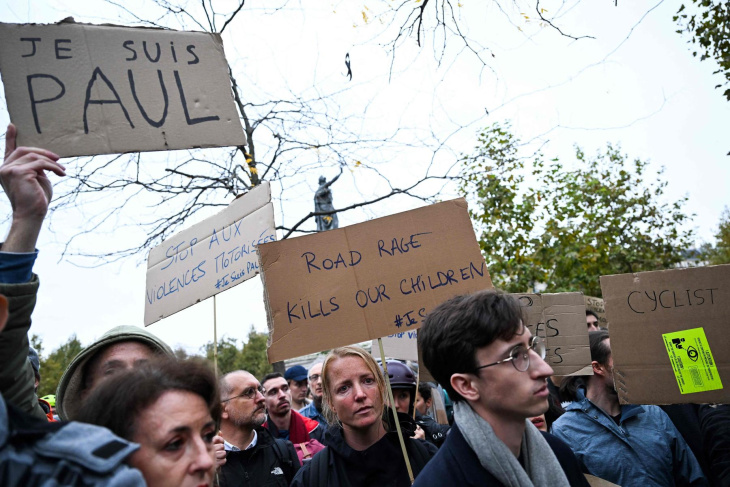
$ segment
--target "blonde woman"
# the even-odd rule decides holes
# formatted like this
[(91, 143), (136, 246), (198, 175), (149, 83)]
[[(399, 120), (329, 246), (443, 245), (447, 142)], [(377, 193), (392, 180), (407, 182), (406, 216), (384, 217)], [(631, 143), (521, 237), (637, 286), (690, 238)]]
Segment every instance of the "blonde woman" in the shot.
[[(411, 486), (406, 467), (395, 429), (390, 427), (393, 413), (385, 407), (386, 384), (378, 365), (368, 352), (358, 347), (347, 346), (332, 350), (324, 360), (322, 371), (323, 404), (325, 416), (330, 424), (325, 439), (326, 447), (301, 469), (292, 482), (292, 487), (329, 485), (334, 486)], [(406, 447), (415, 477), (436, 452), (436, 448), (421, 440), (406, 438)]]

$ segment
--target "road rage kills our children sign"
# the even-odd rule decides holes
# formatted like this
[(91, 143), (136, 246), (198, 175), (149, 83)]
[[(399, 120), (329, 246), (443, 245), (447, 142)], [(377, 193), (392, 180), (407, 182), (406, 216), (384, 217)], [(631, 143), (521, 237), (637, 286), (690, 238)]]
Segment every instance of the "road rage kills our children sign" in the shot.
[(234, 103), (221, 37), (215, 34), (156, 29), (93, 25), (64, 22), (55, 25), (15, 24), (0, 24), (0, 67), (10, 119), (18, 128), (18, 145), (43, 147), (62, 156), (72, 156), (207, 147), (244, 145), (246, 141)]
[(614, 366), (614, 381), (621, 402), (639, 404), (725, 403), (730, 400), (730, 341), (728, 337), (728, 317), (730, 313), (730, 265), (703, 267), (607, 276), (601, 276), (601, 286), (610, 328), (610, 337)]
[(450, 297), (493, 287), (472, 226), (464, 199), (457, 199), (331, 231), (260, 245), (259, 250), (270, 331), (269, 360), (273, 362), (341, 346), (417, 329), (428, 311)]
[(148, 259), (147, 283), (145, 293), (145, 325), (148, 325), (254, 277), (259, 272), (258, 257), (255, 250), (258, 245), (276, 240), (273, 207), (269, 183), (265, 182), (235, 200), (223, 211), (173, 236), (151, 250)]

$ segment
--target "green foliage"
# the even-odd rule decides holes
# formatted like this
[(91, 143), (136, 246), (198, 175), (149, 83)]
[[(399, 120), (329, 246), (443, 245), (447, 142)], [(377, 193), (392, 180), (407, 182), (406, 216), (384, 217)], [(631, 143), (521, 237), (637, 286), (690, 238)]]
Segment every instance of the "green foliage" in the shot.
[[(74, 333), (66, 342), (54, 350), (45, 358), (41, 358), (40, 363), (40, 368), (41, 380), (38, 390), (38, 396), (42, 397), (49, 394), (55, 394), (57, 386), (64, 372), (71, 361), (83, 349), (82, 345)], [(36, 347), (35, 342), (42, 348), (41, 339), (36, 335), (31, 336), (31, 342), (40, 353), (40, 349)]]
[(728, 87), (724, 92), (725, 97), (730, 101), (730, 3), (726, 0), (692, 0), (691, 8), (696, 12), (692, 14), (686, 12), (686, 7), (683, 3), (673, 19), (680, 27), (678, 34), (686, 33), (692, 36), (691, 40), (694, 57), (699, 53), (702, 61), (712, 57), (718, 64), (720, 68), (713, 73), (724, 75), (725, 79), (724, 83), (716, 85), (716, 88)]
[(680, 230), (688, 218), (683, 211), (686, 198), (670, 204), (661, 203), (666, 184), (660, 171), (653, 183), (645, 183), (647, 162), (639, 160), (629, 161), (618, 149), (610, 145), (594, 157), (587, 157), (580, 148), (576, 148), (576, 169), (568, 169), (556, 158), (546, 163), (542, 154), (535, 154), (528, 158), (519, 156), (520, 145), (508, 124), (496, 124), (481, 132), (475, 155), (465, 156), (461, 191), (470, 201), (470, 214), (481, 235), (479, 239), (495, 286), (509, 292), (533, 291), (536, 284), (546, 284), (548, 292), (581, 291), (587, 295), (601, 296), (599, 277), (603, 275), (669, 268), (682, 260), (682, 251), (690, 247), (692, 232)]
[(714, 246), (708, 244), (703, 246), (700, 251), (700, 259), (710, 265), (726, 264), (730, 264), (730, 209), (726, 206), (721, 216), (717, 233), (715, 235), (716, 242)]
[[(268, 335), (265, 333), (257, 333), (252, 326), (249, 332), (248, 340), (239, 350), (238, 340), (232, 338), (224, 337), (218, 341), (218, 371), (220, 375), (236, 370), (245, 370), (249, 372), (259, 379), (268, 373), (273, 371), (272, 367), (268, 362), (266, 351)], [(214, 354), (213, 342), (209, 342), (203, 347), (206, 358), (212, 362)]]

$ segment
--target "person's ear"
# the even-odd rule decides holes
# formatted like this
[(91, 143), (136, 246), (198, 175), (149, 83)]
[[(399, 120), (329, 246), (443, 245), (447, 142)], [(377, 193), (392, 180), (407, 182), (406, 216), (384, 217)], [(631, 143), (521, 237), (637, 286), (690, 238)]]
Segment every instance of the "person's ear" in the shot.
[(605, 376), (605, 370), (603, 366), (599, 363), (596, 361), (592, 361), (591, 363), (594, 375), (603, 376)]
[(222, 404), (221, 415), (221, 419), (229, 419), (230, 416), (227, 409), (228, 407), (229, 402), (226, 402)]
[(0, 333), (3, 330), (7, 322), (9, 313), (8, 310), (8, 301), (5, 296), (0, 294)]
[(450, 381), (451, 385), (456, 392), (468, 401), (475, 402), (480, 399), (480, 394), (477, 388), (474, 387), (473, 379), (475, 375), (464, 373), (456, 373), (451, 376)]

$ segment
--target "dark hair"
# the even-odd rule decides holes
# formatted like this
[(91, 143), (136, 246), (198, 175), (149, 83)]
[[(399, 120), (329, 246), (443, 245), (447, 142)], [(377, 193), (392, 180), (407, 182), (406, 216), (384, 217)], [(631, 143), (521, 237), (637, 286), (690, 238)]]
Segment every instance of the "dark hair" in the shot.
[(428, 401), (432, 396), (432, 386), (428, 383), (424, 382), (420, 382), (418, 386), (418, 391), (424, 402)]
[[(603, 328), (599, 330), (589, 332), (589, 343), (591, 355), (591, 360), (597, 362), (602, 365), (608, 365), (608, 361), (611, 355), (611, 349), (605, 342), (609, 338), (609, 332)], [(577, 388), (586, 388), (586, 377), (582, 376), (570, 376), (564, 378), (559, 388), (559, 396), (562, 401), (572, 401), (576, 400), (576, 394)]]
[(586, 309), (586, 316), (588, 316), (590, 315), (594, 317), (598, 320), (599, 320), (599, 318), (597, 314), (594, 311)]
[(477, 366), (475, 354), (478, 349), (489, 345), (497, 339), (509, 340), (523, 330), (523, 313), (518, 301), (513, 297), (500, 292), (490, 291), (481, 291), (473, 294), (454, 297), (438, 306), (429, 313), (418, 334), (421, 343), (424, 365), (447, 392), (452, 401), (465, 400), (451, 386), (450, 379), (453, 374), (473, 372)]
[(281, 373), (277, 372), (272, 372), (265, 375), (260, 382), (260, 383), (263, 387), (263, 384), (269, 380), (276, 378), (284, 378), (284, 377)]
[(200, 396), (205, 402), (213, 420), (218, 424), (221, 416), (221, 407), (216, 378), (209, 365), (202, 359), (188, 359), (184, 360), (168, 357), (157, 357), (128, 371), (121, 372), (103, 382), (93, 390), (83, 403), (76, 419), (83, 422), (104, 426), (123, 438), (130, 440), (134, 438), (137, 419), (144, 410), (152, 405), (167, 391), (186, 391)]

